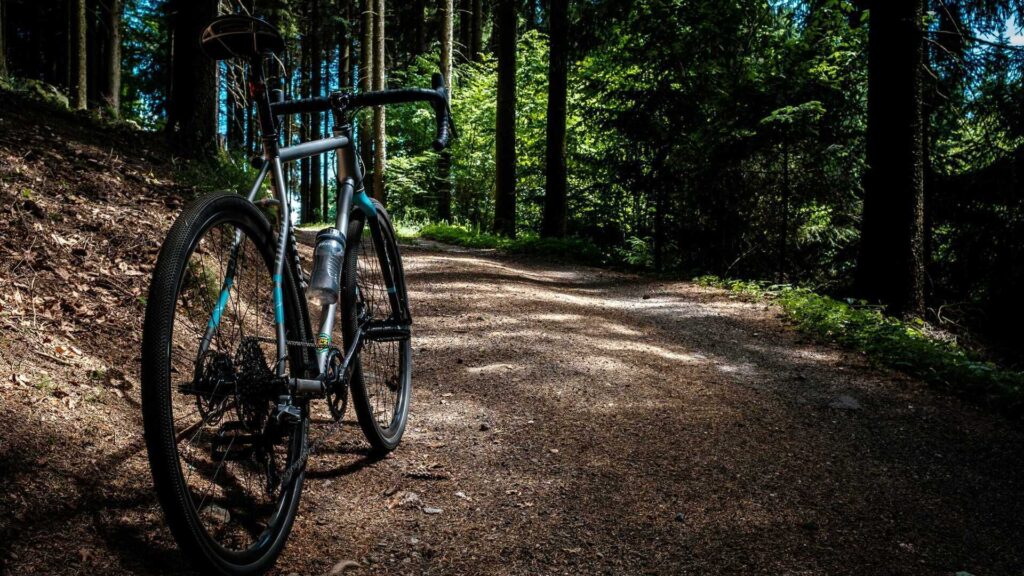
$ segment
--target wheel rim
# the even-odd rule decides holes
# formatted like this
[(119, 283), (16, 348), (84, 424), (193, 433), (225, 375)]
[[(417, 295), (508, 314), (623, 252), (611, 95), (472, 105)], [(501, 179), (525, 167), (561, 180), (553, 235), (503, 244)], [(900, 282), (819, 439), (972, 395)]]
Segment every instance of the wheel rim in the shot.
[[(274, 396), (273, 360), (276, 356), (273, 287), (268, 263), (272, 257), (259, 247), (246, 226), (231, 222), (215, 222), (207, 226), (190, 251), (180, 277), (175, 304), (170, 361), (170, 407), (176, 443), (178, 466), (191, 514), (219, 555), (243, 562), (259, 555), (279, 531), (292, 489), (281, 480), (296, 455), (297, 429), (279, 427), (271, 417)], [(209, 324), (217, 316), (219, 320), (204, 347)], [(223, 290), (230, 269), (233, 273), (229, 289)], [(238, 248), (232, 265), (232, 246), (238, 241)]]
[[(366, 401), (375, 424), (385, 436), (391, 436), (400, 423), (404, 407), (407, 386), (408, 372), (405, 368), (408, 357), (408, 342), (365, 340), (359, 357), (359, 370)], [(356, 292), (356, 318), (360, 326), (370, 321), (383, 321), (393, 317), (387, 288), (376, 251), (374, 239), (368, 228), (364, 227), (357, 259)]]

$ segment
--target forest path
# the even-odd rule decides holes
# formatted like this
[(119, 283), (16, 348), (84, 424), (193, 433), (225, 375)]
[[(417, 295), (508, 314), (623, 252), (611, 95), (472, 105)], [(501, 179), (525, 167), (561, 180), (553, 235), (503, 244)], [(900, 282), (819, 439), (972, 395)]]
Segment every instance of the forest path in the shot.
[(320, 574), (340, 560), (354, 559), (372, 574), (597, 574), (799, 574), (1021, 574), (1024, 559), (1024, 470), (1020, 429), (891, 372), (874, 370), (856, 355), (806, 342), (779, 319), (778, 309), (684, 282), (663, 282), (589, 268), (533, 264), (477, 251), (406, 249), (406, 268), (415, 318), (413, 407), (409, 430), (400, 449), (383, 461), (369, 463), (359, 452), (357, 427), (348, 429), (353, 454), (326, 455), (312, 467), (299, 521), (279, 566), (282, 573)]
[[(371, 461), (351, 411), (344, 431), (310, 462), (298, 521), (273, 574), (321, 576), (346, 559), (360, 563), (347, 574), (932, 574), (1021, 575), (1024, 568), (1024, 433), (1019, 426), (889, 371), (874, 369), (856, 354), (810, 343), (782, 321), (774, 305), (740, 300), (723, 291), (582, 267), (524, 262), (491, 253), (431, 245), (404, 249), (414, 317), (414, 389), (409, 428), (400, 448), (384, 460)], [(0, 383), (0, 574), (188, 574), (154, 498), (142, 438), (136, 379), (141, 318), (126, 306), (123, 314), (69, 333), (82, 349), (64, 360), (54, 357), (59, 336), (18, 327), (0, 346), (13, 374)], [(139, 273), (132, 284), (142, 289), (149, 275)]]

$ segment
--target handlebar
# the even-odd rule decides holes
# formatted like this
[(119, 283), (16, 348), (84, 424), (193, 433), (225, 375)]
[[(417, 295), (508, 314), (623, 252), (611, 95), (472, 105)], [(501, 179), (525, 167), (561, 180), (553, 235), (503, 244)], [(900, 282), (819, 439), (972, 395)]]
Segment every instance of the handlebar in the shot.
[(424, 101), (430, 103), (434, 110), (437, 127), (436, 137), (433, 143), (434, 150), (441, 151), (449, 145), (451, 137), (455, 136), (455, 128), (451, 113), (449, 96), (442, 74), (434, 74), (432, 80), (433, 89), (412, 88), (389, 90), (356, 94), (344, 92), (335, 92), (329, 96), (290, 100), (271, 104), (271, 110), (274, 116), (292, 115), (302, 113), (315, 113), (333, 110), (342, 112), (348, 109)]

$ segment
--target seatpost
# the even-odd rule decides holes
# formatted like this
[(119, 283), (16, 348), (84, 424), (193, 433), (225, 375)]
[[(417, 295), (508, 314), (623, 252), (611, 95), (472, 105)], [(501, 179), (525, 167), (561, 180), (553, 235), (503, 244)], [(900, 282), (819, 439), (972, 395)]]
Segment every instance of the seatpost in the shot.
[(278, 155), (278, 143), (277, 124), (271, 110), (270, 95), (267, 90), (265, 73), (263, 65), (265, 54), (250, 60), (251, 72), (250, 76), (252, 96), (256, 105), (264, 147), (264, 159), (269, 161)]

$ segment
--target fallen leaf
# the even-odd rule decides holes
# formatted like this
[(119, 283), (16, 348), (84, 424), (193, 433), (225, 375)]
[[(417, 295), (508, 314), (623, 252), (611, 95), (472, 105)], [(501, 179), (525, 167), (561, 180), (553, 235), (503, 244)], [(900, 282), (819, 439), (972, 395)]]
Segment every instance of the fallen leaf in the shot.
[(358, 562), (351, 560), (342, 560), (334, 565), (330, 571), (329, 571), (327, 576), (336, 576), (342, 574), (346, 570), (350, 568), (358, 568), (361, 566)]

